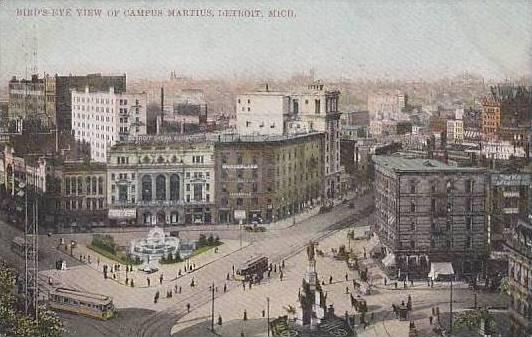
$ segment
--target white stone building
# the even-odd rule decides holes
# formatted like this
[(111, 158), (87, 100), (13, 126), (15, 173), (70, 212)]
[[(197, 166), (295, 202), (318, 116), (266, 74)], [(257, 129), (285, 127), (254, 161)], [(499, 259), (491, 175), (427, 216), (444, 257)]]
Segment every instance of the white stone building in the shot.
[(463, 120), (459, 119), (461, 120), (455, 119), (457, 120), (447, 120), (447, 142), (450, 143), (461, 144), (464, 140), (464, 129)]
[(107, 158), (107, 150), (119, 141), (127, 140), (128, 137), (146, 134), (146, 115), (147, 93), (115, 93), (113, 87), (107, 92), (90, 92), (87, 87), (84, 92), (72, 91), (72, 131), (76, 140), (90, 144), (92, 160), (100, 162), (106, 162)]
[(295, 134), (309, 132), (325, 132), (324, 156), (325, 160), (324, 172), (325, 180), (324, 193), (327, 198), (334, 197), (339, 190), (340, 174), (340, 113), (338, 109), (338, 104), (340, 92), (335, 90), (328, 90), (322, 82), (318, 81), (309, 85), (303, 90), (296, 90), (289, 92), (282, 92), (260, 91), (237, 96), (236, 108), (237, 122), (237, 132), (242, 135), (278, 135)]
[(122, 223), (151, 226), (155, 225), (162, 226), (169, 224), (209, 224), (215, 218), (214, 145), (203, 136), (163, 135), (151, 136), (145, 135), (117, 144), (110, 149), (107, 167), (107, 201), (111, 223), (118, 224)]
[(242, 135), (284, 135), (286, 124), (290, 117), (290, 97), (287, 93), (263, 91), (248, 93), (237, 96), (236, 108), (237, 124), (237, 132)]
[(397, 91), (392, 93), (388, 92), (383, 93), (371, 94), (368, 97), (368, 109), (370, 117), (370, 120), (403, 120), (409, 118), (401, 110), (406, 107), (407, 101), (407, 96), (400, 92)]

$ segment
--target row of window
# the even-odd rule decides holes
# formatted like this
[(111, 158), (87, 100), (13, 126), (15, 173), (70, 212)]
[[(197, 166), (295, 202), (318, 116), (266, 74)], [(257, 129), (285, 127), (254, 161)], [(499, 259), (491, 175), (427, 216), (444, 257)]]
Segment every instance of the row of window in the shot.
[(83, 183), (83, 177), (79, 176), (77, 177), (64, 177), (64, 187), (65, 195), (72, 195), (70, 194), (82, 195), (84, 191), (83, 187), (85, 187), (85, 194), (90, 195), (99, 194), (103, 194), (103, 177), (85, 177), (85, 183)]
[[(464, 181), (464, 187), (465, 193), (472, 193), (474, 190), (475, 183), (473, 179), (468, 179)], [(415, 180), (411, 180), (410, 183), (410, 193), (413, 194), (417, 192), (418, 182)], [(431, 193), (435, 193), (439, 192), (439, 188), (438, 190), (436, 183), (431, 183)], [(448, 181), (447, 184), (447, 190), (449, 191), (454, 189), (454, 185), (452, 181)], [(386, 188), (388, 188), (388, 180), (386, 180)]]
[(99, 210), (104, 209), (104, 199), (102, 198), (94, 199), (96, 198), (87, 198), (84, 203), (83, 199), (71, 200), (66, 200), (64, 204), (66, 210)]

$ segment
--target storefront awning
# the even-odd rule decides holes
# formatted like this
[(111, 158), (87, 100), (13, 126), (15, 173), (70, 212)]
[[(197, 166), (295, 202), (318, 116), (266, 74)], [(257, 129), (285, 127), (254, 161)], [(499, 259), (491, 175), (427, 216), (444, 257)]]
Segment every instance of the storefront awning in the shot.
[(108, 215), (109, 219), (135, 219), (136, 217), (136, 209), (132, 208), (127, 208), (129, 209), (110, 209)]
[(438, 278), (440, 275), (443, 276), (450, 276), (454, 275), (454, 270), (451, 263), (449, 262), (434, 262), (432, 263), (431, 264), (431, 268), (428, 276), (434, 280)]
[(395, 255), (393, 254), (388, 254), (383, 260), (382, 258), (382, 262), (385, 267), (389, 267), (397, 265), (396, 264), (395, 259)]

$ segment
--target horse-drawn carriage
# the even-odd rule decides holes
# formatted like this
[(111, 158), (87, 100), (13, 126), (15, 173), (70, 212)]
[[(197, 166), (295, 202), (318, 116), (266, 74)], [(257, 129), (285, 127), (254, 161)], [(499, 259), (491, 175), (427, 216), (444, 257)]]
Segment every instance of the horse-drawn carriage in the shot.
[(367, 304), (365, 300), (360, 297), (360, 295), (359, 295), (356, 297), (355, 298), (352, 294), (351, 297), (351, 304), (354, 309), (359, 312), (364, 312), (364, 313), (368, 311)]

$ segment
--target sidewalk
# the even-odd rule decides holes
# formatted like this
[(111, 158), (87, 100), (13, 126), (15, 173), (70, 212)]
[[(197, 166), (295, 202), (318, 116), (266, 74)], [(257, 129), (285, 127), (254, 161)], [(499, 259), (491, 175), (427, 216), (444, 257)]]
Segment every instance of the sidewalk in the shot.
[[(147, 283), (148, 277), (151, 282), (150, 287), (156, 288), (162, 285), (171, 283), (206, 266), (241, 249), (238, 240), (226, 240), (223, 245), (219, 246), (218, 254), (211, 249), (188, 260), (189, 265), (193, 265), (196, 267), (191, 271), (185, 272), (185, 261), (172, 264), (159, 264), (159, 271), (151, 274), (136, 270), (141, 266), (133, 266), (133, 271), (129, 273), (125, 271), (125, 266), (121, 265), (120, 271), (112, 271), (111, 266), (119, 265), (119, 263), (103, 256), (83, 245), (76, 247), (72, 256), (79, 260), (80, 254), (82, 257), (82, 263), (101, 274), (103, 278), (103, 266), (106, 265), (110, 268), (108, 274), (108, 279), (126, 287), (132, 287), (125, 284), (126, 276), (128, 280), (133, 280), (136, 288), (148, 288)], [(51, 276), (54, 283), (61, 283), (53, 272), (43, 271), (41, 275)], [(247, 247), (250, 243), (244, 242), (243, 247)], [(62, 249), (57, 250), (71, 256)], [(92, 263), (87, 263), (90, 255)], [(161, 275), (163, 275), (163, 281), (160, 282)], [(179, 270), (181, 270), (181, 275), (177, 275)]]

